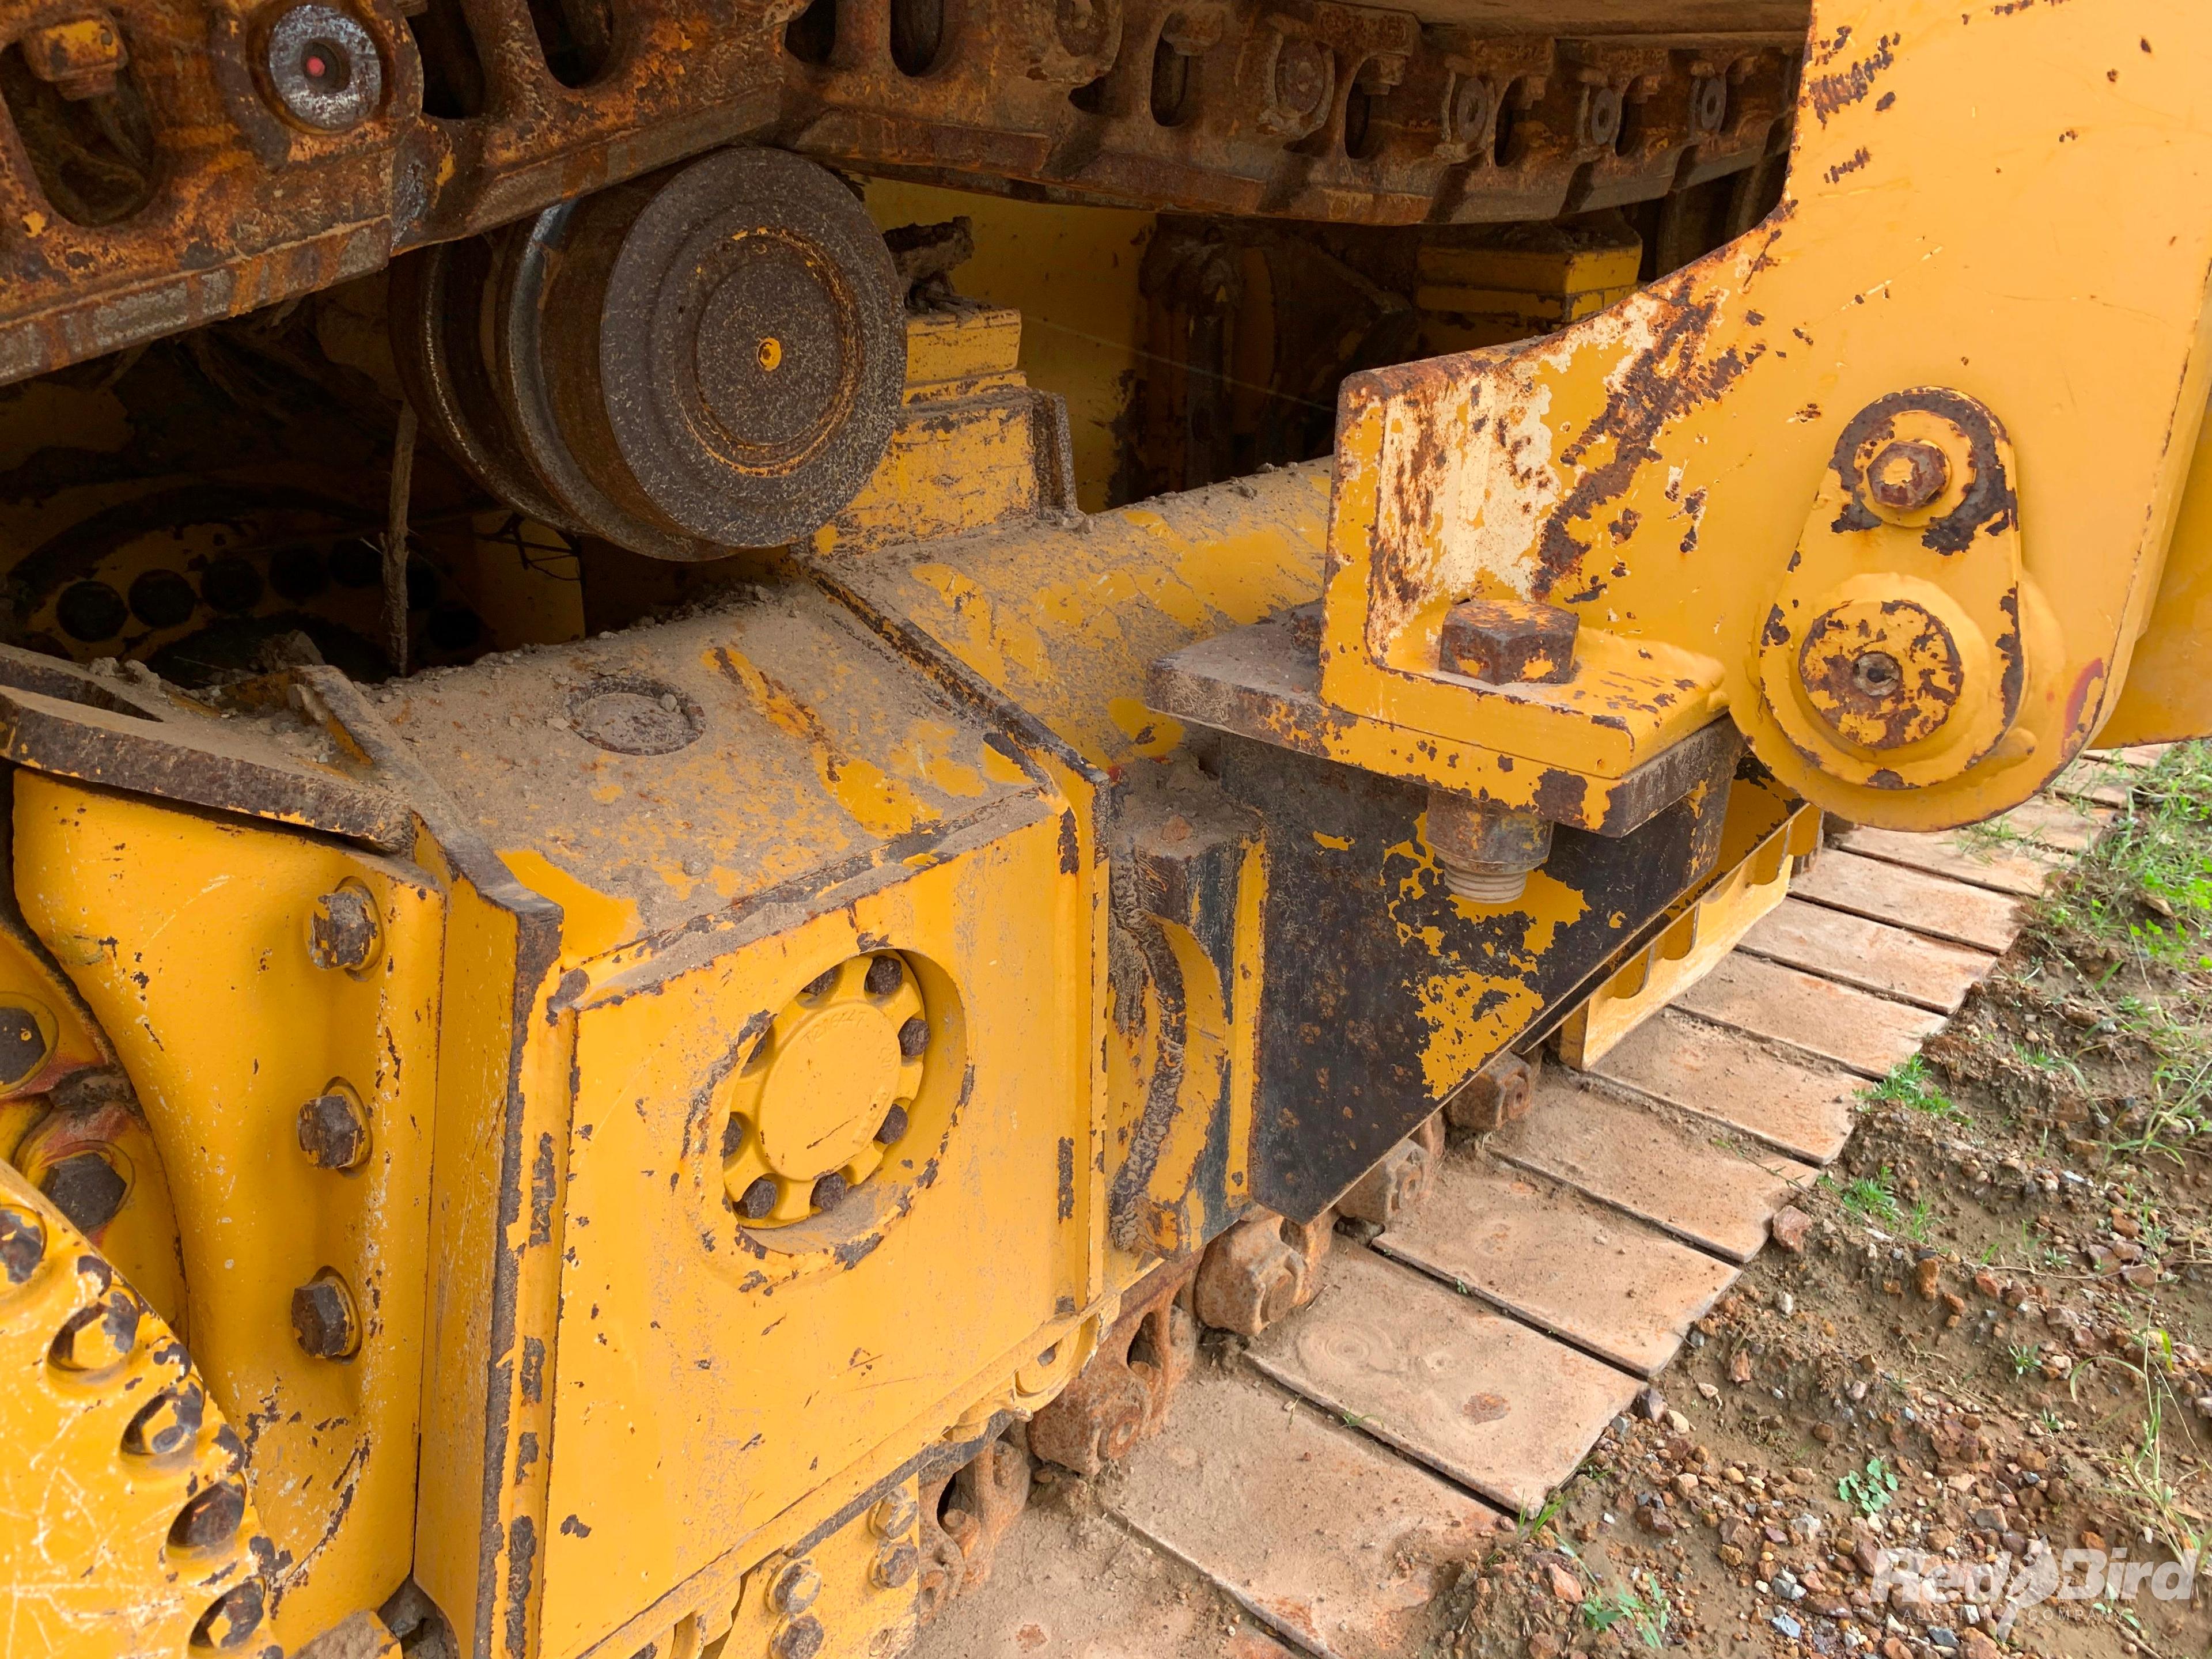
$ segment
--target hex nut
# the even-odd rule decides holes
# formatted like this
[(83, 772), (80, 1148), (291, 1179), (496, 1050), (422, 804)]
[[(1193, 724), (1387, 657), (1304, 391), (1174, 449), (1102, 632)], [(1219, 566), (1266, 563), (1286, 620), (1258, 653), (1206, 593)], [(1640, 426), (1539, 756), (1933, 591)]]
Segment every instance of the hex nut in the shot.
[(45, 1171), (40, 1182), (40, 1191), (81, 1231), (94, 1237), (112, 1220), (127, 1196), (129, 1186), (103, 1149), (87, 1146), (56, 1162)]
[(814, 1182), (811, 1193), (811, 1200), (813, 1209), (818, 1212), (832, 1210), (843, 1201), (850, 1189), (850, 1183), (842, 1173), (834, 1171), (819, 1176)]
[(302, 1350), (312, 1357), (332, 1360), (349, 1358), (359, 1348), (360, 1329), (353, 1297), (340, 1276), (327, 1270), (295, 1290), (291, 1302), (291, 1320), (295, 1336)]
[(1895, 513), (1917, 511), (1938, 499), (1950, 481), (1949, 459), (1939, 446), (1925, 440), (1899, 439), (1883, 445), (1866, 466), (1867, 491), (1876, 503)]
[(921, 1058), (927, 1048), (930, 1034), (927, 1021), (919, 1016), (910, 1018), (901, 1025), (896, 1036), (902, 1058), (910, 1060)]
[(17, 1001), (0, 1006), (0, 1087), (12, 1088), (30, 1079), (47, 1059), (50, 1048), (45, 1029), (35, 1009)]
[(905, 1107), (895, 1103), (888, 1110), (875, 1136), (877, 1142), (884, 1146), (893, 1145), (904, 1136), (909, 1125), (909, 1115)]
[(261, 1626), (265, 1612), (265, 1595), (260, 1578), (246, 1579), (222, 1595), (203, 1616), (192, 1632), (191, 1642), (193, 1647), (227, 1651), (242, 1647)]
[(1565, 683), (1572, 678), (1574, 646), (1579, 626), (1578, 616), (1573, 611), (1530, 600), (1472, 599), (1453, 605), (1445, 616), (1439, 638), (1439, 665), (1444, 670), (1492, 684)]
[(825, 1639), (823, 1628), (818, 1620), (809, 1614), (791, 1620), (778, 1630), (769, 1642), (769, 1651), (773, 1659), (813, 1659), (820, 1652)]
[(887, 998), (896, 994), (904, 983), (905, 971), (899, 958), (891, 955), (878, 955), (872, 960), (865, 975), (865, 988), (871, 996)]
[(123, 1451), (135, 1456), (163, 1457), (190, 1446), (196, 1441), (204, 1421), (206, 1396), (198, 1382), (189, 1376), (162, 1392), (140, 1409), (125, 1427), (121, 1443)]
[(89, 1304), (79, 1309), (64, 1322), (50, 1347), (48, 1358), (59, 1370), (78, 1372), (104, 1371), (128, 1357), (136, 1346), (143, 1308), (128, 1290), (113, 1285)]
[(343, 1171), (356, 1168), (365, 1161), (369, 1152), (370, 1133), (365, 1109), (350, 1092), (334, 1089), (309, 1099), (299, 1110), (296, 1139), (304, 1155), (318, 1167)]
[(179, 1550), (206, 1548), (223, 1544), (232, 1538), (243, 1522), (246, 1499), (243, 1486), (228, 1480), (198, 1492), (180, 1509), (169, 1531), (168, 1542)]
[(772, 1177), (764, 1176), (756, 1179), (748, 1186), (738, 1202), (737, 1208), (744, 1218), (750, 1220), (763, 1220), (772, 1213), (779, 1196), (777, 1184)]
[(318, 967), (360, 974), (374, 962), (381, 949), (380, 927), (374, 903), (365, 890), (349, 883), (319, 896), (309, 920), (308, 953)]
[(10, 1203), (0, 1203), (0, 1271), (10, 1288), (26, 1284), (46, 1256), (46, 1236), (43, 1219), (34, 1212)]

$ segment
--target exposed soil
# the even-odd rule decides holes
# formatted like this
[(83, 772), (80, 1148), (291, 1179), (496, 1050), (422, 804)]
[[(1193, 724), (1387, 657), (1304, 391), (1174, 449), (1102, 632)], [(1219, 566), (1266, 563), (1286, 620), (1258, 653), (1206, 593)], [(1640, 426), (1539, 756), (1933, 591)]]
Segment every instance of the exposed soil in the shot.
[[(1618, 1420), (1552, 1508), (1458, 1581), (1431, 1652), (1453, 1658), (1667, 1650), (1702, 1654), (2174, 1656), (2212, 1651), (2212, 1595), (2180, 1567), (2204, 1538), (2212, 1429), (2212, 760), (2204, 744), (2172, 750), (1945, 1032), (1866, 1099), (1852, 1146), (1719, 1306), (1631, 1418)], [(1884, 1550), (1926, 1553), (1921, 1582), (1877, 1579)], [(2107, 1594), (2081, 1595), (2100, 1560), (2120, 1581)]]

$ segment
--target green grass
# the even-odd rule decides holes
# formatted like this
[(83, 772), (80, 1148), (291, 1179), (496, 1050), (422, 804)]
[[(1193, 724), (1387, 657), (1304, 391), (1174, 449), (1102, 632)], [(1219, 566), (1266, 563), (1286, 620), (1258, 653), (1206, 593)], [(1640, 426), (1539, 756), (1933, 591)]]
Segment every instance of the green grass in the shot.
[(1966, 1115), (1940, 1087), (1923, 1056), (1917, 1054), (1894, 1066), (1880, 1082), (1859, 1089), (1858, 1098), (1871, 1103), (1896, 1103), (1942, 1120), (1964, 1119)]
[(2197, 971), (2212, 969), (2212, 743), (2193, 742), (2175, 745), (2136, 787), (2133, 807), (2079, 862), (2075, 879), (2045, 907), (2045, 921), (2057, 928), (2083, 933), (2107, 946), (2170, 968)]
[(1625, 1623), (1648, 1649), (1659, 1650), (1666, 1645), (1674, 1610), (1657, 1577), (1648, 1572), (1638, 1572), (1626, 1585), (1597, 1587), (1587, 1594), (1581, 1606), (1583, 1620), (1592, 1630), (1601, 1632)]
[(1822, 1177), (1822, 1183), (1837, 1191), (1842, 1205), (1865, 1220), (1892, 1227), (1899, 1224), (1904, 1213), (1891, 1184), (1891, 1169), (1885, 1164), (1875, 1176), (1859, 1176), (1838, 1187), (1831, 1177)]

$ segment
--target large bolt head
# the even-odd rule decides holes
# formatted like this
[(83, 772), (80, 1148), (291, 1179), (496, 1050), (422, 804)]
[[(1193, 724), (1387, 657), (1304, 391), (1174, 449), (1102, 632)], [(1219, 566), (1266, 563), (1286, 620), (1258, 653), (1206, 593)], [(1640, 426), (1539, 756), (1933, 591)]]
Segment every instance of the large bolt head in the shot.
[(375, 42), (362, 24), (331, 4), (309, 3), (293, 6), (270, 27), (263, 57), (270, 87), (283, 112), (301, 125), (319, 131), (341, 133), (374, 116), (383, 100), (382, 69)]
[(365, 1109), (349, 1093), (334, 1091), (313, 1097), (301, 1107), (297, 1120), (297, 1139), (302, 1152), (318, 1167), (348, 1171), (360, 1165), (368, 1157), (370, 1136)]
[(818, 1597), (823, 1586), (821, 1575), (811, 1562), (802, 1559), (790, 1562), (777, 1571), (769, 1583), (769, 1599), (772, 1606), (783, 1613), (795, 1615), (811, 1607)]
[(919, 1554), (914, 1544), (901, 1542), (888, 1546), (878, 1554), (871, 1566), (870, 1577), (878, 1589), (896, 1589), (913, 1581), (919, 1568)]
[(1572, 678), (1573, 649), (1578, 627), (1577, 613), (1535, 601), (1476, 599), (1454, 605), (1445, 617), (1439, 640), (1439, 665), (1443, 670), (1494, 684), (1522, 683), (1560, 684)]
[(358, 1349), (360, 1340), (358, 1318), (352, 1294), (337, 1273), (327, 1271), (294, 1291), (291, 1304), (291, 1318), (295, 1336), (302, 1350), (313, 1357), (332, 1360), (349, 1358)]
[(307, 923), (309, 956), (319, 968), (360, 973), (373, 964), (380, 951), (380, 926), (373, 900), (364, 889), (348, 884), (319, 897)]
[(869, 1525), (878, 1536), (890, 1539), (900, 1537), (911, 1529), (918, 1517), (919, 1507), (915, 1496), (903, 1486), (881, 1498), (873, 1507), (869, 1516)]
[(1949, 483), (1950, 465), (1944, 451), (1932, 441), (1906, 439), (1891, 441), (1879, 449), (1867, 466), (1866, 479), (1868, 492), (1876, 503), (1893, 512), (1908, 513), (1927, 507), (1941, 495)]
[(810, 1614), (792, 1620), (784, 1626), (771, 1638), (769, 1649), (773, 1659), (813, 1659), (820, 1652), (825, 1639), (824, 1629), (818, 1620)]

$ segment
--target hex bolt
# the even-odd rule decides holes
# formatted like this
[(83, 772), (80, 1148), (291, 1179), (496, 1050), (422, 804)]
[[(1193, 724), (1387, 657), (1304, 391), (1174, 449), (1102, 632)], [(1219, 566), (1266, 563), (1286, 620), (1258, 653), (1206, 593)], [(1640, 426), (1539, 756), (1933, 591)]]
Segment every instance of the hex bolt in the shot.
[(382, 67), (375, 42), (361, 23), (332, 5), (307, 3), (285, 10), (269, 29), (263, 58), (269, 85), (283, 112), (304, 126), (319, 131), (337, 132), (352, 129), (374, 114), (383, 100)]
[(58, 1369), (79, 1373), (106, 1370), (129, 1356), (136, 1346), (143, 1310), (136, 1297), (120, 1286), (112, 1286), (94, 1301), (76, 1311), (64, 1322), (49, 1349), (49, 1359)]
[(778, 1183), (771, 1177), (764, 1176), (757, 1178), (748, 1186), (738, 1200), (737, 1207), (745, 1218), (755, 1221), (764, 1219), (772, 1213), (779, 1196)]
[(910, 1060), (921, 1058), (927, 1048), (930, 1034), (927, 1021), (919, 1016), (908, 1018), (899, 1028), (897, 1037), (899, 1050), (903, 1059)]
[(97, 1236), (117, 1215), (128, 1193), (128, 1184), (102, 1150), (88, 1146), (58, 1161), (41, 1176), (39, 1190), (76, 1226), (88, 1237)]
[(27, 1283), (46, 1255), (46, 1236), (43, 1219), (34, 1212), (11, 1203), (0, 1202), (0, 1271), (11, 1289)]
[(353, 1296), (342, 1279), (334, 1271), (325, 1270), (294, 1291), (291, 1301), (291, 1321), (295, 1336), (302, 1350), (312, 1357), (332, 1360), (348, 1359), (359, 1349), (360, 1328)]
[(311, 1098), (299, 1109), (296, 1134), (301, 1152), (318, 1167), (341, 1171), (357, 1168), (368, 1157), (371, 1135), (364, 1107), (349, 1091), (335, 1089)]
[(878, 1588), (889, 1590), (902, 1588), (915, 1577), (919, 1564), (918, 1552), (911, 1543), (900, 1542), (887, 1547), (879, 1552), (871, 1565), (870, 1578)]
[(265, 1613), (265, 1597), (261, 1579), (254, 1578), (242, 1582), (223, 1594), (202, 1617), (191, 1632), (191, 1644), (196, 1648), (227, 1650), (242, 1647), (260, 1626)]
[(903, 1137), (908, 1128), (909, 1118), (906, 1107), (895, 1103), (887, 1112), (875, 1137), (878, 1143), (885, 1146), (891, 1146)]
[(1474, 599), (1453, 605), (1444, 617), (1439, 638), (1439, 667), (1492, 684), (1565, 683), (1574, 672), (1573, 651), (1580, 619), (1574, 611), (1533, 601)]
[(850, 1183), (842, 1173), (833, 1171), (818, 1177), (811, 1188), (811, 1200), (813, 1207), (817, 1212), (833, 1210), (842, 1201), (850, 1189)]
[(1939, 445), (1923, 440), (1893, 440), (1879, 449), (1866, 470), (1868, 492), (1882, 507), (1900, 514), (1917, 510), (1937, 500), (1949, 483), (1950, 469), (1948, 457)]
[(905, 974), (902, 964), (896, 956), (884, 955), (872, 958), (866, 975), (864, 986), (870, 995), (878, 998), (887, 998), (896, 994), (904, 983)]
[(1529, 873), (1543, 865), (1551, 847), (1552, 824), (1532, 812), (1496, 807), (1441, 790), (1430, 791), (1425, 835), (1449, 892), (1469, 903), (1487, 906), (1510, 903), (1522, 896)]
[(868, 1525), (878, 1537), (894, 1539), (902, 1535), (911, 1529), (919, 1516), (919, 1504), (914, 1494), (902, 1486), (878, 1501), (870, 1512)]
[(371, 896), (357, 886), (346, 884), (319, 897), (309, 921), (309, 954), (316, 965), (324, 969), (360, 973), (374, 963), (380, 948), (380, 926)]
[(126, 1426), (121, 1440), (122, 1450), (133, 1456), (162, 1457), (191, 1445), (197, 1438), (204, 1420), (206, 1397), (198, 1382), (189, 1376), (162, 1392), (140, 1409)]
[(821, 1574), (808, 1559), (802, 1559), (787, 1563), (775, 1572), (769, 1583), (768, 1601), (777, 1612), (794, 1617), (808, 1609), (818, 1597), (823, 1586)]
[(208, 1548), (223, 1544), (232, 1538), (243, 1522), (246, 1496), (242, 1486), (234, 1481), (224, 1481), (198, 1492), (182, 1507), (167, 1534), (171, 1547), (180, 1549)]
[(802, 1000), (816, 1001), (829, 995), (836, 988), (842, 969), (842, 964), (823, 972), (801, 989), (799, 994)]
[(49, 1046), (43, 1027), (33, 1010), (20, 1003), (0, 1004), (0, 1087), (15, 1087), (33, 1077), (49, 1055)]
[(769, 1642), (769, 1650), (772, 1659), (813, 1659), (821, 1650), (825, 1639), (823, 1628), (818, 1620), (810, 1614), (793, 1620), (778, 1630)]
[(1869, 651), (1857, 657), (1852, 665), (1851, 678), (1856, 689), (1872, 698), (1885, 699), (1894, 695), (1902, 684), (1903, 671), (1896, 659), (1887, 652)]

